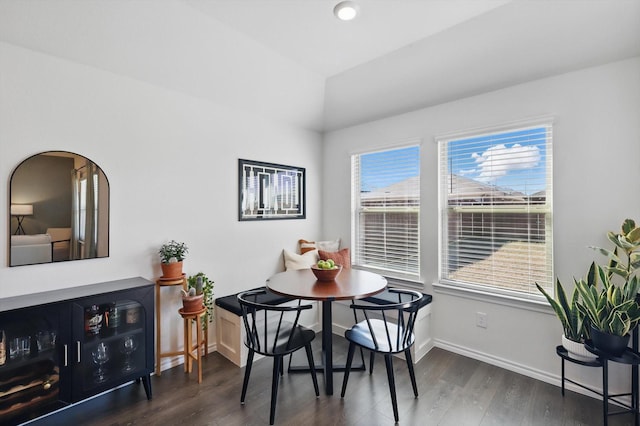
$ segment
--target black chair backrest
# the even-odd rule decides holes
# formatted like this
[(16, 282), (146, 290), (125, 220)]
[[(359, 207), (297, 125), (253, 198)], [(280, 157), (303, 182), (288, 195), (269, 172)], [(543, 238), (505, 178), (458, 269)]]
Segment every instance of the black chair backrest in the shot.
[(258, 353), (269, 356), (287, 354), (300, 348), (299, 342), (296, 338), (299, 326), (298, 322), (301, 312), (312, 308), (312, 305), (303, 305), (299, 303), (293, 306), (274, 305), (262, 302), (269, 298), (265, 289), (258, 289), (240, 293), (237, 297), (242, 311), (242, 317), (246, 333), (245, 345)]
[[(371, 304), (364, 302), (356, 301), (352, 303), (351, 307), (356, 315), (356, 322), (362, 317), (362, 321), (366, 321), (370, 335), (375, 345), (375, 349), (386, 352), (400, 352), (413, 344), (414, 337), (413, 333), (418, 310), (430, 302), (430, 298), (417, 291), (397, 288), (388, 288), (386, 291), (394, 302), (382, 304)], [(380, 320), (383, 323), (381, 327)]]

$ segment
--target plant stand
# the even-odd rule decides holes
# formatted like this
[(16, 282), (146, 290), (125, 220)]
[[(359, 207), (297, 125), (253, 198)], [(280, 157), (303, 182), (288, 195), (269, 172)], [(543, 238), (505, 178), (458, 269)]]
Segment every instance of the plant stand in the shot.
[(162, 337), (161, 328), (161, 315), (162, 311), (161, 302), (161, 290), (163, 287), (180, 286), (186, 291), (187, 289), (187, 280), (184, 273), (183, 276), (179, 278), (168, 278), (170, 279), (161, 278), (156, 281), (155, 291), (156, 301), (156, 370), (155, 372), (157, 376), (161, 376), (161, 360), (163, 357), (183, 355), (183, 351), (162, 352), (161, 337)]
[[(585, 346), (589, 351), (599, 356), (595, 361), (585, 361), (572, 358), (563, 346), (556, 346), (556, 354), (561, 357), (562, 391), (564, 397), (565, 389), (565, 381), (573, 384), (598, 395), (602, 398), (603, 406), (603, 425), (607, 426), (609, 416), (633, 413), (634, 420), (633, 425), (640, 426), (640, 405), (638, 375), (638, 365), (640, 365), (640, 353), (638, 353), (638, 331), (637, 328), (633, 331), (633, 348), (628, 348), (622, 356), (617, 357), (601, 352), (590, 346), (590, 342), (586, 342)], [(589, 367), (601, 367), (603, 380), (602, 393), (565, 377), (565, 361)], [(608, 362), (615, 362), (630, 365), (632, 372), (631, 393), (613, 394), (609, 394), (608, 387)], [(608, 405), (610, 401), (619, 405), (622, 409), (610, 413)], [(619, 398), (625, 396), (631, 396), (631, 404), (622, 403)]]
[[(185, 373), (191, 373), (193, 366), (193, 361), (195, 360), (198, 366), (198, 383), (202, 382), (202, 349), (206, 348), (206, 341), (203, 336), (202, 318), (206, 312), (206, 308), (204, 308), (199, 311), (193, 312), (186, 312), (182, 309), (178, 310), (183, 319), (184, 325), (184, 367)], [(195, 322), (196, 330), (196, 341), (195, 345), (193, 344), (192, 327), (192, 322)]]

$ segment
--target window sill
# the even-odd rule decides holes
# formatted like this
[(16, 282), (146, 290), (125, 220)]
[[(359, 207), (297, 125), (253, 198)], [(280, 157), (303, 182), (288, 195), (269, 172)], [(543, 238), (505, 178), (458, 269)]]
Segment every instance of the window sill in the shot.
[(434, 293), (469, 299), (500, 305), (553, 315), (553, 311), (546, 301), (540, 295), (540, 298), (533, 296), (529, 299), (506, 294), (491, 293), (470, 287), (465, 287), (439, 282), (433, 282)]
[(414, 278), (393, 276), (389, 275), (382, 270), (370, 268), (362, 267), (354, 264), (351, 268), (366, 271), (378, 274), (383, 276), (387, 281), (389, 285), (396, 287), (402, 287), (412, 289), (420, 290), (424, 290), (424, 282)]

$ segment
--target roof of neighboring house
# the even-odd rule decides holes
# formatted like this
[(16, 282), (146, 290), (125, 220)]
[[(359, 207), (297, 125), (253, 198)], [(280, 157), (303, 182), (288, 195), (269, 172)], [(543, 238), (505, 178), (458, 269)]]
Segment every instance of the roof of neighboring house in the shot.
[[(529, 196), (519, 191), (485, 183), (458, 175), (452, 174), (447, 176), (448, 198), (450, 202), (468, 204), (468, 203), (479, 204), (502, 202), (515, 203), (525, 203), (533, 199), (545, 199), (546, 191), (539, 191)], [(390, 202), (394, 201), (418, 199), (420, 194), (420, 184), (419, 177), (412, 177), (385, 187), (361, 193), (361, 199), (363, 203), (370, 203), (382, 201)]]

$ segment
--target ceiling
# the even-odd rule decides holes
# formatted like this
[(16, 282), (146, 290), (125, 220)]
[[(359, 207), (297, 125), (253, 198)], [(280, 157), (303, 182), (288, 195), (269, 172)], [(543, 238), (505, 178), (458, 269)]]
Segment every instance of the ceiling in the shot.
[(245, 34), (284, 56), (294, 60), (306, 68), (327, 77), (337, 74), (406, 46), (470, 19), (508, 2), (510, 0), (356, 0), (360, 7), (360, 15), (350, 22), (339, 21), (333, 14), (333, 8), (340, 0), (183, 0), (189, 5), (236, 30)]
[(350, 22), (337, 21), (332, 12), (336, 0), (0, 0), (0, 41), (148, 83), (236, 109), (240, 109), (316, 131), (327, 132), (575, 70), (640, 56), (640, 0), (356, 0), (361, 6), (361, 16)]

